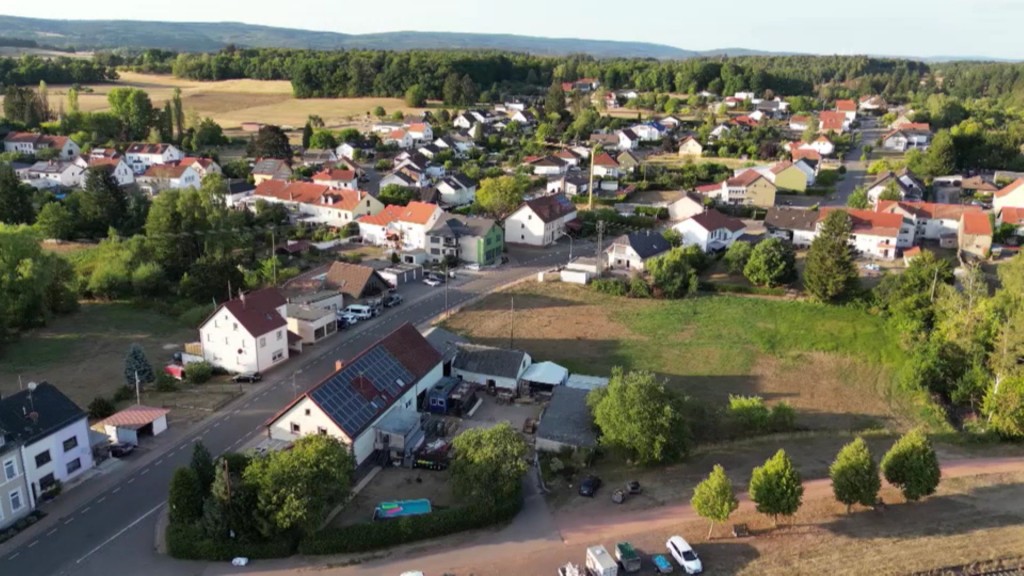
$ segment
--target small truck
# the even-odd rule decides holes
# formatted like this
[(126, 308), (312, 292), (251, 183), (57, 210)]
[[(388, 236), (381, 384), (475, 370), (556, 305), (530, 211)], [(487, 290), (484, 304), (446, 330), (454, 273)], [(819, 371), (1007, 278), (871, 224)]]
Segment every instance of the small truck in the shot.
[(618, 566), (615, 560), (611, 556), (603, 545), (588, 547), (586, 553), (586, 567), (593, 576), (618, 576)]
[(615, 548), (615, 555), (618, 562), (626, 573), (632, 573), (640, 571), (641, 567), (641, 558), (630, 542), (618, 542)]

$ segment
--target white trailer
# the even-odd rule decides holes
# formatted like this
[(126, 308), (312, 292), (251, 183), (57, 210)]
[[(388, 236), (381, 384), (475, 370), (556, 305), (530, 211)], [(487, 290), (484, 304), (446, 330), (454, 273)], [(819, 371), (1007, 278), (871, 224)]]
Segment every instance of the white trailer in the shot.
[(607, 550), (603, 545), (588, 547), (586, 557), (586, 567), (596, 576), (618, 576), (618, 566), (615, 559)]

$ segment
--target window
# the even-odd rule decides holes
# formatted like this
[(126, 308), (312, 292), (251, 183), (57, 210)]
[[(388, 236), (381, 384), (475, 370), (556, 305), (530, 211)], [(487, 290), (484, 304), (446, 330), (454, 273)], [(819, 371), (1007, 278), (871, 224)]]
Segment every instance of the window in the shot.
[(9, 481), (17, 477), (18, 473), (17, 467), (14, 459), (11, 459), (4, 462), (3, 465), (5, 480)]
[(524, 240), (525, 238), (525, 236), (521, 234), (521, 240)]
[(326, 436), (328, 432), (326, 428), (322, 427), (318, 427), (317, 429), (317, 433), (322, 436)]
[(71, 474), (79, 470), (82, 466), (80, 458), (76, 458), (68, 463), (66, 467), (67, 473)]
[(63, 449), (65, 453), (77, 447), (78, 445), (78, 441), (77, 436), (73, 436), (63, 441)]
[(36, 467), (40, 467), (43, 466), (51, 461), (51, 457), (48, 450), (43, 452), (36, 455), (35, 460)]
[(19, 490), (15, 490), (9, 493), (9, 496), (12, 513), (18, 511), (23, 505), (21, 491)]
[(532, 220), (532, 215), (528, 215), (528, 220)]
[(212, 342), (212, 335), (211, 333), (207, 333), (207, 342)]
[(305, 416), (311, 416), (311, 409), (308, 408), (304, 410)]
[(301, 432), (301, 428), (299, 424), (294, 422), (293, 421), (290, 425), (291, 432), (294, 434), (300, 434)]
[(238, 329), (238, 325), (237, 323), (233, 323), (233, 327), (234, 331), (237, 331)]
[(276, 334), (277, 341), (281, 341), (283, 337), (283, 330), (278, 330)]
[(522, 223), (521, 221), (521, 229), (525, 229), (525, 223)]
[(261, 337), (259, 343), (261, 348), (265, 347), (266, 343), (266, 339), (265, 337)]
[(284, 352), (279, 350), (274, 353), (272, 357), (272, 362), (277, 362), (283, 359), (284, 357)]

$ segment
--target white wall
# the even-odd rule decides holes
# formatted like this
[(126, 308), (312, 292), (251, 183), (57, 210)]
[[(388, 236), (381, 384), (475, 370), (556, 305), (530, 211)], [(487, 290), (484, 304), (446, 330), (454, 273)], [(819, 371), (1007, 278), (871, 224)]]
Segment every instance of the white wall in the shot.
[[(313, 344), (326, 338), (336, 333), (337, 319), (334, 314), (328, 314), (323, 317), (315, 321), (309, 321), (291, 317), (287, 318), (289, 332), (293, 332), (301, 336), (303, 344)], [(315, 337), (316, 329), (327, 328), (318, 341)]]
[(707, 244), (709, 236), (708, 232), (694, 221), (691, 218), (673, 226), (673, 229), (680, 233), (682, 237), (682, 242), (683, 246), (696, 245), (703, 251), (707, 251)]
[[(250, 335), (228, 309), (222, 307), (213, 318), (209, 319), (200, 329), (200, 337), (203, 348), (203, 355), (207, 362), (231, 372), (264, 371), (275, 365), (288, 359), (287, 331), (285, 325), (267, 334), (256, 337)], [(283, 354), (276, 361), (273, 357), (279, 353)], [(263, 346), (259, 345), (263, 338)]]
[[(64, 483), (77, 477), (94, 466), (89, 442), (87, 418), (83, 418), (50, 435), (22, 448), (22, 457), (28, 482), (36, 488), (36, 495), (42, 494), (38, 480), (51, 473), (59, 480)], [(47, 451), (50, 455), (50, 461), (40, 466), (36, 467), (36, 456)], [(64, 450), (63, 443), (73, 437), (78, 441), (76, 446), (67, 451)], [(80, 461), (80, 466), (76, 471), (68, 472), (67, 465), (77, 459)]]
[[(34, 507), (29, 488), (26, 479), (25, 471), (20, 456), (20, 450), (15, 449), (0, 455), (0, 529), (15, 522), (29, 513)], [(21, 505), (18, 510), (13, 510), (11, 505), (10, 494), (15, 491), (19, 492)], [(7, 462), (14, 466), (14, 476), (8, 480), (5, 473)]]

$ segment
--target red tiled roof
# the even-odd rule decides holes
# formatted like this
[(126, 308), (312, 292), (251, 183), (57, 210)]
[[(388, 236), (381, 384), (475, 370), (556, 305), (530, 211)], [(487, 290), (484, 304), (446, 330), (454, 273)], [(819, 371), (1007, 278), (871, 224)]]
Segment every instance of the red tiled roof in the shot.
[(96, 423), (96, 425), (110, 425), (118, 427), (138, 429), (155, 421), (169, 413), (170, 409), (150, 407), (141, 405), (133, 405), (112, 415), (111, 416)]
[(618, 161), (613, 158), (606, 152), (602, 152), (594, 157), (593, 162), (594, 166), (611, 167), (618, 167), (619, 165)]
[(822, 157), (818, 151), (811, 149), (798, 148), (791, 151), (792, 160), (797, 161), (803, 159), (809, 159), (817, 161), (820, 161)]
[(843, 100), (837, 100), (835, 106), (837, 111), (846, 112), (855, 112), (857, 109), (857, 104), (854, 100), (845, 99)]
[(404, 207), (396, 205), (386, 205), (384, 210), (374, 215), (365, 215), (357, 219), (357, 222), (370, 225), (385, 226), (397, 220)]
[(724, 228), (734, 232), (745, 229), (745, 226), (741, 220), (726, 215), (714, 209), (709, 209), (704, 212), (696, 215), (689, 219), (693, 221), (709, 232)]
[(980, 212), (965, 212), (961, 218), (963, 233), (971, 235), (992, 236), (992, 231), (991, 222), (987, 214)]
[(403, 139), (407, 134), (406, 130), (402, 129), (397, 129), (391, 131), (388, 136), (390, 139), (399, 140)]
[(903, 216), (897, 214), (845, 208), (829, 208), (823, 207), (820, 211), (818, 222), (823, 222), (829, 213), (836, 210), (848, 212), (852, 222), (852, 229), (855, 234), (863, 234), (877, 236), (897, 237), (903, 222)]
[(790, 123), (806, 123), (810, 121), (810, 117), (806, 115), (795, 115), (790, 118)]
[(142, 176), (144, 177), (170, 179), (176, 179), (181, 178), (186, 171), (190, 168), (188, 165), (177, 165), (167, 164), (159, 165), (151, 165)]
[(782, 161), (773, 165), (769, 170), (774, 174), (778, 174), (793, 166), (793, 163), (789, 161)]
[(407, 126), (407, 131), (419, 132), (423, 132), (427, 129), (428, 125), (425, 123), (414, 123)]
[(748, 169), (737, 176), (727, 179), (727, 186), (747, 187), (751, 185), (759, 179), (763, 177), (760, 173), (754, 170)]
[(758, 122), (749, 116), (745, 115), (741, 115), (743, 116), (738, 116), (732, 119), (731, 123), (738, 125), (742, 125), (752, 127), (756, 127), (758, 124)]
[(155, 154), (159, 155), (164, 153), (170, 146), (170, 144), (158, 143), (159, 144), (139, 143), (133, 143), (127, 148), (126, 153), (139, 154)]
[(1024, 208), (1018, 207), (1004, 207), (999, 214), (1001, 223), (1007, 223), (1016, 225), (1020, 225), (1024, 224)]
[(565, 149), (557, 151), (554, 155), (559, 158), (569, 160), (576, 160), (580, 159), (580, 155), (576, 153), (571, 150)]
[(1019, 178), (1012, 183), (1003, 188), (996, 192), (995, 191), (995, 196), (1000, 198), (1008, 196), (1019, 188), (1024, 184), (1024, 178)]
[(842, 131), (843, 127), (847, 120), (845, 114), (841, 112), (829, 111), (823, 111), (819, 113), (819, 118), (821, 125), (820, 129), (823, 131), (831, 131), (838, 132)]
[(411, 201), (407, 206), (403, 207), (397, 218), (399, 221), (423, 225), (427, 224), (439, 208), (434, 204), (430, 204), (418, 201)]
[(274, 180), (268, 180), (259, 184), (254, 191), (254, 195), (259, 196), (276, 198), (283, 201), (295, 202), (309, 204), (318, 204), (324, 195), (337, 192), (326, 185), (304, 182), (290, 182)]
[(904, 250), (903, 254), (905, 258), (909, 258), (917, 256), (921, 254), (922, 250), (919, 246), (914, 246), (914, 247)]
[(982, 212), (981, 207), (970, 205), (944, 204), (925, 202), (916, 202), (881, 200), (876, 205), (876, 212), (896, 213), (901, 209), (908, 214), (923, 218), (932, 219), (959, 220), (962, 215), (967, 212)]
[(312, 176), (313, 181), (350, 181), (356, 179), (356, 173), (351, 170), (347, 170), (336, 168), (328, 168)]
[(719, 191), (722, 189), (722, 183), (718, 183), (714, 184), (710, 184), (698, 186), (695, 189), (696, 192), (701, 193), (707, 193)]
[(213, 160), (209, 158), (191, 157), (187, 157), (180, 161), (178, 164), (182, 166), (197, 165), (203, 168), (208, 168), (214, 164)]
[(899, 130), (922, 131), (929, 132), (931, 131), (929, 123), (918, 123), (908, 122), (906, 123), (900, 123), (894, 126), (895, 130)]
[(357, 207), (360, 202), (368, 197), (370, 193), (359, 190), (343, 189), (338, 190), (332, 188), (329, 192), (325, 193), (317, 203), (323, 206), (327, 206), (342, 210), (352, 211)]
[(278, 313), (277, 308), (286, 304), (286, 300), (277, 288), (273, 287), (255, 291), (224, 303), (223, 307), (230, 311), (244, 328), (253, 336), (260, 336), (279, 328), (286, 327), (287, 321)]

